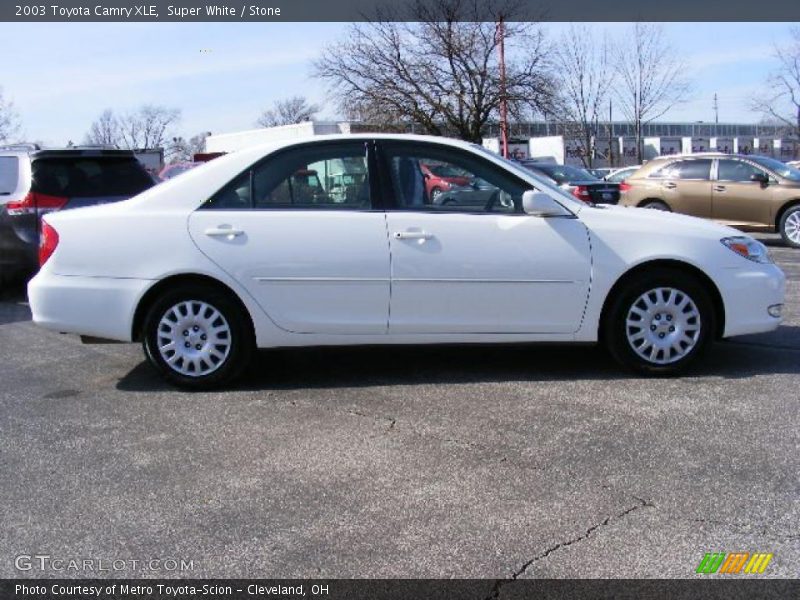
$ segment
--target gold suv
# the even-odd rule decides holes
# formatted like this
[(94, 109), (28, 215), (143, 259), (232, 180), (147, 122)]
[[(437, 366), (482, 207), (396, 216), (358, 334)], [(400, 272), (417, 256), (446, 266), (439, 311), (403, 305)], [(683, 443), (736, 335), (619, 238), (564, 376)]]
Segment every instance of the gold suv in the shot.
[(649, 162), (623, 181), (620, 188), (620, 205), (658, 209), (713, 219), (721, 223), (744, 230), (759, 231), (778, 231), (789, 246), (800, 248), (800, 170), (768, 157), (707, 153), (659, 157)]

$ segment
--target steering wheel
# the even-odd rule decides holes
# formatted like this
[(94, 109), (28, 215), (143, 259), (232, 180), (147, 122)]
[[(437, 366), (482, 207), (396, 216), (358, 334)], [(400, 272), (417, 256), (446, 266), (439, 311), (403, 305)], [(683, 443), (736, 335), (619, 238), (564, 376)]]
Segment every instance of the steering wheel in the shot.
[(500, 197), (500, 192), (501, 192), (500, 188), (496, 188), (491, 194), (489, 198), (484, 207), (484, 212), (493, 212), (494, 207)]

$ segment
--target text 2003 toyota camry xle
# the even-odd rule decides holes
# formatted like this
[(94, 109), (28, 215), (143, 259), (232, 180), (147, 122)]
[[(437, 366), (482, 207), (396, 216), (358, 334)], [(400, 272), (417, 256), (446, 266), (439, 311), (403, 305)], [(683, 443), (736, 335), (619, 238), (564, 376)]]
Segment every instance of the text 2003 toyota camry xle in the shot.
[[(647, 373), (675, 373), (693, 360), (709, 339), (772, 330), (780, 324), (785, 276), (770, 260), (764, 245), (734, 230), (704, 220), (642, 209), (586, 205), (523, 169), (474, 145), (437, 138), (410, 136), (338, 136), (250, 149), (226, 156), (121, 203), (48, 215), (43, 225), (42, 269), (28, 287), (34, 322), (53, 330), (124, 341), (142, 340), (147, 357), (171, 382), (196, 388), (219, 384), (241, 373), (256, 347), (363, 344), (481, 342), (604, 342), (619, 362)], [(455, 203), (437, 204), (429, 197), (421, 165), (442, 166), (480, 184), (471, 187), (481, 202), (462, 192)]]

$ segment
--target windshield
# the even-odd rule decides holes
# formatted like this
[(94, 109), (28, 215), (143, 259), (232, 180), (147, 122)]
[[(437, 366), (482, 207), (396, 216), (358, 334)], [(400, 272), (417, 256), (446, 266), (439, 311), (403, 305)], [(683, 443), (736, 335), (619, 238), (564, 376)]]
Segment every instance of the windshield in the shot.
[(766, 168), (772, 171), (781, 177), (793, 181), (800, 182), (800, 170), (783, 163), (777, 160), (771, 158), (760, 156), (750, 156), (749, 159)]

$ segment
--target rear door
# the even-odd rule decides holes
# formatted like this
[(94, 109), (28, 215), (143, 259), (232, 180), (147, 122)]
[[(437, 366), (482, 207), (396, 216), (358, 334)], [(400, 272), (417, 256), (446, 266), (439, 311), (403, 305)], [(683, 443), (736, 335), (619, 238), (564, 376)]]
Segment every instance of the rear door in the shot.
[(767, 172), (746, 161), (732, 158), (718, 159), (716, 179), (713, 184), (712, 211), (713, 218), (730, 225), (757, 226), (766, 226), (772, 224), (771, 207), (775, 187), (751, 180), (751, 176), (757, 174), (768, 176)]
[(336, 334), (385, 334), (388, 326), (389, 298), (389, 250), (384, 212), (372, 203), (372, 170), (369, 166), (371, 144), (360, 140), (306, 144), (289, 148), (269, 156), (241, 174), (190, 216), (189, 229), (192, 238), (200, 250), (246, 289), (276, 325), (289, 332)]

